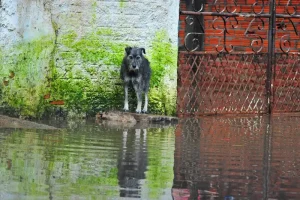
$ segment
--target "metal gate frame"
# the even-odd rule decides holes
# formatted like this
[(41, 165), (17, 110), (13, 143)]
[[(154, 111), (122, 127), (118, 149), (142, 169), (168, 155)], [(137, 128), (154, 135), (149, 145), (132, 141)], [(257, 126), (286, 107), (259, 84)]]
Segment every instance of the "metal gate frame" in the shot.
[[(177, 109), (179, 116), (238, 113), (267, 113), (290, 112), (300, 112), (300, 34), (297, 29), (300, 29), (300, 3), (294, 3), (290, 0), (284, 0), (280, 2), (275, 0), (254, 0), (252, 4), (245, 0), (197, 0), (181, 0), (180, 11), (180, 17), (178, 67), (178, 86)], [(240, 45), (238, 40), (233, 37), (239, 37), (243, 40), (248, 39), (249, 43), (248, 47)], [(214, 45), (208, 41), (217, 41), (214, 49), (208, 47)], [(252, 25), (257, 25), (257, 29), (253, 29)], [(238, 35), (238, 31), (244, 33)]]

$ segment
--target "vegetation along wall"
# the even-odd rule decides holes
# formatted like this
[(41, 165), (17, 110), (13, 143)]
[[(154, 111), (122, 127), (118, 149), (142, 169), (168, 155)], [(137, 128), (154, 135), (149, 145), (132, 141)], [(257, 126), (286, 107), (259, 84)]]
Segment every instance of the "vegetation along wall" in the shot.
[[(126, 46), (137, 46), (146, 48), (146, 56), (150, 60), (153, 73), (151, 84), (149, 108), (151, 113), (166, 114), (170, 115), (175, 113), (176, 79), (178, 8), (179, 2), (171, 0), (161, 1), (145, 0), (19, 0), (1, 0), (0, 15), (0, 110), (9, 112), (16, 115), (35, 117), (40, 117), (47, 113), (52, 113), (61, 110), (66, 111), (70, 115), (93, 115), (100, 110), (123, 109), (123, 90), (119, 76), (119, 70)], [(133, 91), (130, 102), (132, 111), (135, 111), (136, 101)]]

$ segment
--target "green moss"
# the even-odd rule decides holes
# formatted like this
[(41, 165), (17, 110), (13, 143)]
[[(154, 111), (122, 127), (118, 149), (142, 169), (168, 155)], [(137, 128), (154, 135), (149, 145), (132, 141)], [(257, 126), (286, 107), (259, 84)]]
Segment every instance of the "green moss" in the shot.
[(107, 28), (100, 28), (102, 29), (98, 29), (96, 32), (97, 35), (102, 36), (106, 36), (104, 35), (109, 36), (117, 36), (117, 34), (112, 31), (114, 30)]
[[(52, 38), (48, 37), (44, 37), (39, 39), (25, 43), (18, 44), (5, 52), (6, 58), (3, 62), (3, 66), (5, 66), (9, 84), (3, 87), (2, 94), (2, 104), (15, 110), (18, 114), (26, 116), (32, 116), (36, 117), (41, 115), (44, 110), (44, 102), (43, 97), (47, 91), (47, 82), (46, 80), (47, 70), (49, 63), (49, 58), (54, 45)], [(13, 77), (7, 73), (14, 73)]]
[[(4, 77), (6, 75), (5, 72), (5, 68), (3, 64), (3, 51), (0, 47), (0, 64), (1, 62), (0, 67), (0, 77)], [(0, 86), (1, 85), (3, 84), (0, 84)], [(2, 81), (1, 79), (0, 81)], [(1, 89), (1, 86), (0, 87)]]
[(57, 23), (53, 21), (51, 21), (53, 29), (55, 32), (58, 31), (59, 28)]
[(97, 1), (95, 0), (93, 0), (92, 5), (93, 10), (92, 15), (92, 24), (94, 25), (96, 22), (96, 16), (97, 18), (96, 14), (97, 6)]
[(93, 4), (92, 2), (92, 6), (95, 10), (97, 7), (97, 1), (94, 0)]
[(81, 58), (83, 62), (92, 63), (100, 63), (108, 65), (120, 65), (123, 57), (124, 47), (125, 49), (126, 44), (120, 42), (116, 42), (109, 38), (115, 37), (111, 29), (100, 29), (95, 32), (87, 35), (79, 39), (75, 32), (71, 32), (61, 38), (61, 42), (66, 46), (70, 48), (71, 52), (75, 52), (79, 53)]
[(125, 4), (125, 0), (120, 0), (120, 8), (124, 8)]

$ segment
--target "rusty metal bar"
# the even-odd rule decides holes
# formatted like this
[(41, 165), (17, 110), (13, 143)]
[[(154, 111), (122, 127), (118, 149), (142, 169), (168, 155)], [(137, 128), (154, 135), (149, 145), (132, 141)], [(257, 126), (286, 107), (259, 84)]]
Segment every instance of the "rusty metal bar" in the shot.
[[(271, 14), (263, 14), (245, 13), (235, 13), (211, 12), (204, 12), (186, 11), (180, 11), (180, 14), (183, 15), (189, 15), (206, 16), (217, 16), (234, 17), (241, 17), (258, 18), (271, 18)], [(275, 17), (278, 18), (300, 18), (300, 15), (296, 15), (280, 14), (275, 14)], [(271, 0), (270, 2), (272, 2)]]
[(272, 151), (272, 120), (270, 114), (267, 118), (266, 131), (264, 135), (264, 142), (263, 164), (263, 199), (268, 199), (268, 196), (270, 189), (269, 190), (270, 184), (270, 171), (271, 167)]
[(300, 15), (294, 15), (280, 14), (276, 14), (276, 18), (300, 18)]
[[(209, 54), (220, 54), (219, 52), (213, 51), (193, 51), (195, 52), (187, 51), (179, 51), (180, 54), (198, 55)], [(245, 55), (253, 54), (258, 55), (262, 55), (266, 53), (264, 53), (258, 52), (260, 53), (252, 52), (244, 52), (240, 51), (238, 52), (231, 52), (228, 54), (236, 55), (234, 54)], [(300, 56), (300, 52), (288, 52), (288, 55), (296, 55)], [(283, 54), (281, 53), (275, 53), (275, 55), (278, 54)]]
[(260, 53), (252, 52), (244, 52), (240, 51), (238, 52), (222, 53), (215, 51), (179, 51), (179, 54), (197, 55), (213, 55), (222, 54), (239, 55), (262, 55), (266, 53), (264, 53), (258, 52)]
[[(244, 17), (259, 18), (259, 17), (268, 18), (272, 16), (269, 14), (262, 14), (244, 13), (234, 13), (212, 12), (204, 12), (186, 11), (180, 11), (180, 14), (183, 15), (191, 15), (208, 16), (218, 16), (235, 17)], [(299, 17), (300, 19), (300, 16)]]
[(270, 11), (271, 17), (269, 20), (269, 26), (268, 41), (269, 39), (268, 48), (268, 55), (269, 53), (268, 60), (267, 71), (266, 86), (266, 90), (268, 109), (268, 113), (271, 113), (272, 111), (272, 106), (273, 102), (272, 93), (273, 85), (272, 87), (273, 80), (272, 82), (273, 75), (272, 73), (275, 62), (275, 44), (276, 24), (276, 5), (275, 0), (271, 0), (273, 1), (270, 1)]

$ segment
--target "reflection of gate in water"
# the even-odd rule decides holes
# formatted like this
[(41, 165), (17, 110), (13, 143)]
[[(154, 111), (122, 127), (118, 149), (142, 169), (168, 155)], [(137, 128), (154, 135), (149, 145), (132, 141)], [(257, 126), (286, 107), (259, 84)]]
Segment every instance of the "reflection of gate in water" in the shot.
[(274, 115), (272, 116), (222, 117), (213, 117), (185, 118), (180, 120), (176, 130), (174, 165), (174, 179), (172, 193), (174, 200), (178, 200), (183, 198), (190, 199), (227, 199), (228, 195), (234, 197), (229, 199), (299, 199), (300, 193), (300, 188), (299, 171), (300, 161), (299, 157), (300, 153), (299, 145), (300, 139), (299, 130), (300, 116), (284, 116), (278, 117)]
[(287, 112), (300, 112), (300, 31), (300, 6), (290, 0), (274, 1), (252, 0), (248, 1), (242, 0), (219, 1), (215, 0), (180, 0), (180, 15), (178, 73), (178, 89), (177, 110), (179, 116), (196, 115), (219, 113), (254, 113)]

